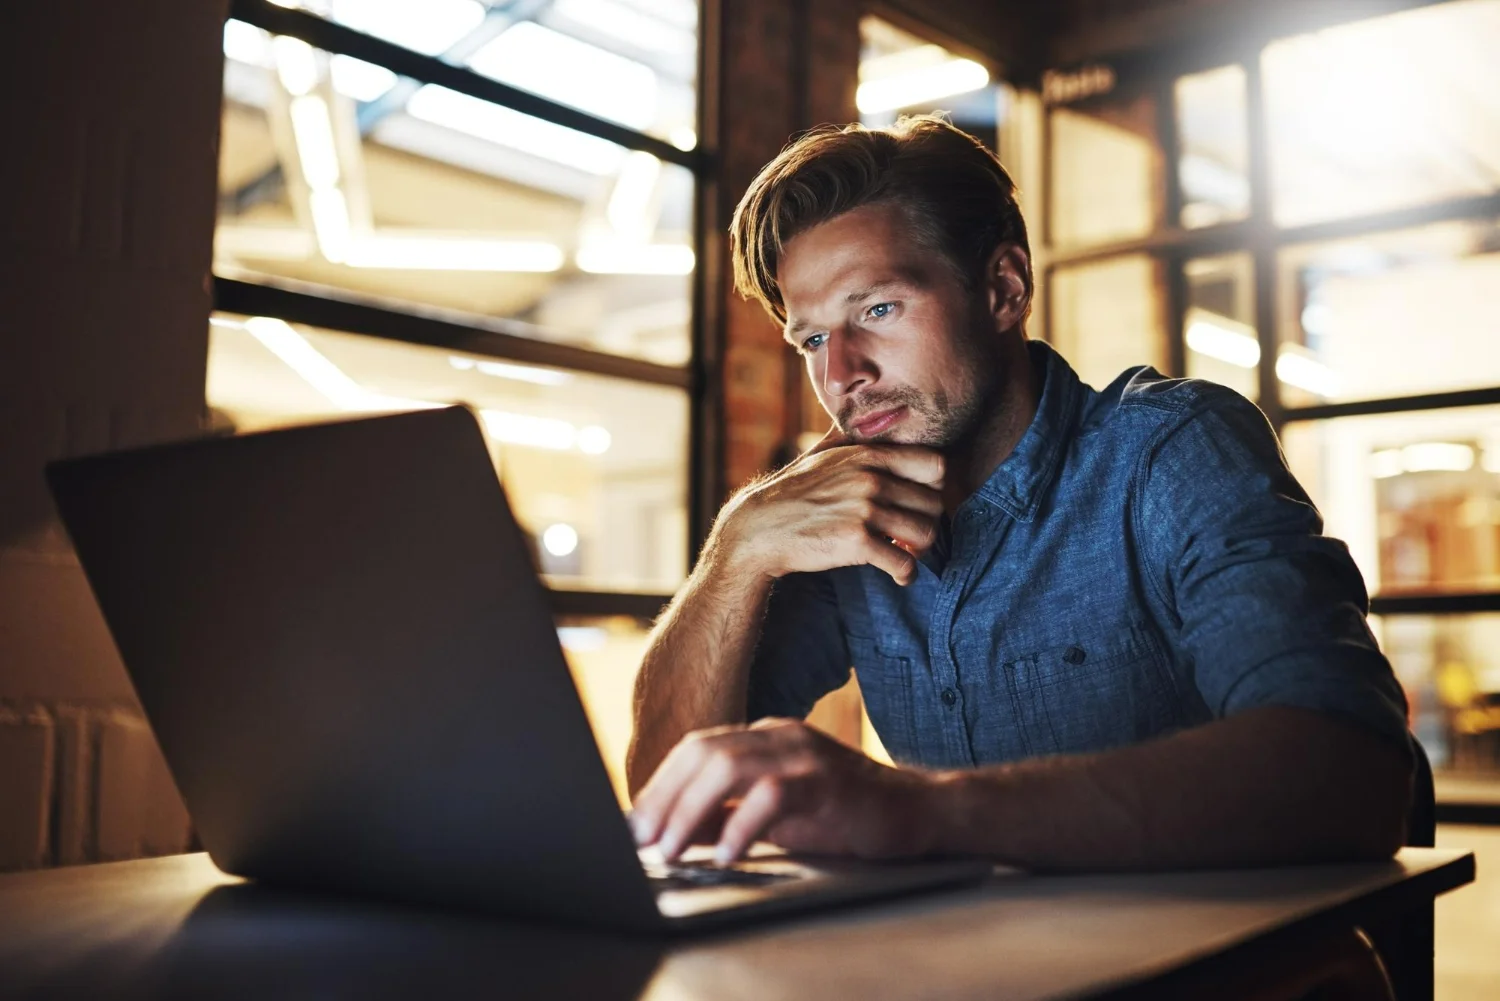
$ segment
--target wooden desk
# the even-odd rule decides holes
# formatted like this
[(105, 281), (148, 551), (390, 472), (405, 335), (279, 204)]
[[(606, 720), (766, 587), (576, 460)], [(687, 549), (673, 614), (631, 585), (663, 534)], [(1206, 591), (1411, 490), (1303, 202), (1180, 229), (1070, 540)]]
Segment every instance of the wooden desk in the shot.
[(1430, 906), (1435, 896), (1473, 880), (1473, 855), (1452, 850), (1406, 849), (1394, 862), (1372, 865), (1152, 875), (1043, 877), (999, 876), (981, 887), (806, 917), (698, 940), (659, 944), (554, 927), (275, 892), (222, 875), (203, 854), (0, 876), (0, 993), (7, 997), (154, 998), (357, 998), (466, 996), (661, 1001), (704, 1001), (708, 999), (1022, 999), (1156, 996), (1246, 969), (1257, 958), (1403, 909)]

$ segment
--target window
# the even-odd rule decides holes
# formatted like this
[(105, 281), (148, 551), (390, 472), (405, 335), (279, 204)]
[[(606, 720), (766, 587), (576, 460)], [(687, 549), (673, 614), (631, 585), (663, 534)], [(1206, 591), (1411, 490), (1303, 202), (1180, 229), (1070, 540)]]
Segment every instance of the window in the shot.
[(1257, 401), (1280, 433), (1289, 463), (1323, 513), (1328, 533), (1346, 540), (1372, 594), (1373, 623), (1412, 701), (1413, 725), (1451, 789), (1463, 779), (1500, 786), (1500, 680), (1491, 634), (1500, 614), (1500, 336), (1500, 128), (1499, 0), (1451, 0), (1288, 38), (1241, 38), (1238, 52), (1185, 52), (1129, 65), (1060, 68), (1044, 75), (1048, 215), (1041, 239), (1047, 336), (1093, 386), (1103, 386), (1131, 364), (1152, 363), (1170, 374), (1218, 381)]
[(478, 412), (499, 476), (553, 596), (560, 637), (619, 790), (631, 686), (651, 616), (685, 577), (694, 543), (689, 488), (695, 466), (693, 429), (719, 389), (692, 380), (694, 287), (700, 280), (693, 211), (698, 186), (711, 169), (698, 137), (698, 3), (694, 0), (562, 0), (539, 4), (468, 0), (237, 0), (224, 32), (224, 97), (207, 396), (219, 431), (234, 433), (332, 417), (462, 403)]

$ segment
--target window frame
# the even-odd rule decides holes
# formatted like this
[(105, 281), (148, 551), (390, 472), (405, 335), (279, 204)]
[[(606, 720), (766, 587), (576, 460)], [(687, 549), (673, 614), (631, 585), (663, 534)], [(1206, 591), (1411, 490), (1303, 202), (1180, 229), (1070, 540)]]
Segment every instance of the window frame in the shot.
[[(717, 0), (699, 0), (697, 110), (699, 146), (686, 152), (666, 141), (499, 82), (436, 57), (426, 56), (300, 9), (279, 6), (269, 0), (232, 0), (227, 16), (274, 34), (294, 37), (328, 53), (351, 56), (424, 84), (433, 84), (596, 137), (688, 169), (694, 177), (693, 246), (696, 261), (690, 282), (690, 358), (686, 366), (665, 365), (577, 346), (530, 339), (485, 326), (432, 315), (418, 307), (394, 309), (285, 280), (246, 281), (214, 275), (211, 283), (214, 310), (264, 316), (403, 343), (442, 347), (502, 360), (612, 377), (639, 384), (683, 389), (689, 398), (689, 435), (686, 491), (689, 559), (697, 552), (711, 525), (718, 493), (717, 463), (722, 435), (718, 426), (722, 409), (720, 381), (712, 377), (719, 353), (709, 337), (722, 262), (704, 225), (718, 190), (718, 160), (713, 145), (715, 114)], [(654, 619), (671, 597), (665, 594), (549, 588), (554, 615), (583, 617), (625, 615), (645, 620)]]

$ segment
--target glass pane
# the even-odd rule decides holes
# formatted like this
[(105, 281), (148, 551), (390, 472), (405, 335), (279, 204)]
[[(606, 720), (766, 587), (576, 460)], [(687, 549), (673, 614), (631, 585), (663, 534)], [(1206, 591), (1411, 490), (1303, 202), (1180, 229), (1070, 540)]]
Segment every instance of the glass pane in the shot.
[(860, 20), (861, 48), (856, 102), (862, 123), (874, 127), (891, 125), (900, 114), (943, 113), (958, 127), (979, 139), (992, 149), (998, 149), (998, 127), (1006, 106), (1002, 89), (992, 83), (986, 66), (906, 31), (881, 18), (869, 14)]
[(1050, 243), (1059, 247), (1092, 245), (1147, 236), (1162, 222), (1162, 157), (1158, 138), (1156, 100), (1148, 93), (1133, 95), (1117, 92), (1073, 106), (1054, 108), (1050, 113), (1051, 135), (1051, 174), (1048, 188), (1051, 205)]
[(1258, 398), (1258, 365), (1260, 354), (1254, 323), (1254, 303), (1253, 260), (1247, 252), (1189, 260), (1183, 265), (1187, 291), (1187, 310), (1185, 318), (1186, 376), (1221, 383), (1253, 400)]
[(1334, 401), (1380, 398), (1500, 384), (1500, 296), (1500, 223), (1476, 220), (1440, 224), (1382, 235), (1286, 248), (1280, 254), (1282, 300), (1279, 307), (1282, 354), (1278, 367), (1285, 402), (1292, 406)]
[(691, 149), (695, 144), (698, 5), (694, 0), (554, 0), (539, 4), (518, 4), (484, 0), (303, 0), (300, 6), (359, 31), (475, 71), (492, 79)]
[(1242, 66), (1236, 65), (1185, 76), (1175, 82), (1179, 144), (1177, 167), (1183, 198), (1180, 221), (1184, 228), (1197, 228), (1245, 218), (1249, 213), (1250, 189), (1248, 174), (1246, 75)]
[(1288, 424), (1282, 438), (1290, 465), (1325, 517), (1327, 534), (1346, 540), (1372, 594), (1419, 594), (1500, 589), (1500, 407), (1476, 407), (1403, 414), (1380, 415)]
[(1092, 264), (1058, 269), (1054, 274), (1050, 302), (1053, 346), (1072, 364), (1086, 383), (1101, 389), (1129, 367), (1150, 364), (1165, 372), (1168, 363), (1161, 300), (1160, 264), (1147, 255), (1127, 255)]
[(1406, 692), (1411, 712), (1411, 726), (1440, 776), (1439, 801), (1451, 788), (1453, 798), (1472, 799), (1477, 791), (1492, 800), (1500, 791), (1500, 614), (1452, 616), (1391, 616), (1372, 618), (1372, 624)]
[(228, 27), (215, 272), (226, 276), (303, 283), (406, 309), (410, 304), (452, 312), (459, 321), (676, 365), (689, 360), (692, 181), (691, 172), (641, 153), (441, 88), (418, 85), (366, 64), (330, 57), (291, 39), (268, 40), (259, 30), (231, 20)]
[(279, 320), (218, 314), (210, 329), (207, 392), (216, 426), (225, 431), (252, 431), (306, 421), (459, 402), (479, 408), (495, 462), (518, 520), (532, 536), (540, 567), (554, 587), (670, 591), (683, 581), (687, 562), (686, 473), (688, 399), (680, 390), (591, 375), (516, 364), (368, 337), (287, 324)]
[(1278, 41), (1265, 49), (1263, 59), (1274, 216), (1279, 225), (1293, 225), (1495, 190), (1500, 184), (1500, 64), (1500, 0), (1456, 0)]
[(629, 617), (583, 618), (570, 617), (557, 620), (559, 639), (621, 805), (628, 808), (629, 800), (625, 776), (625, 759), (633, 729), (632, 706), (633, 686), (645, 651), (648, 634), (647, 625)]

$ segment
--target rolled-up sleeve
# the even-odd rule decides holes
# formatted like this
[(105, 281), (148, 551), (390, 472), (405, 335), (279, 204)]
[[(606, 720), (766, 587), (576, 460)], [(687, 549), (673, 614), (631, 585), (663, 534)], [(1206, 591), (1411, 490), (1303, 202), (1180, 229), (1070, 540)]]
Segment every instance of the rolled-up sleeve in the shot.
[(826, 573), (791, 574), (776, 580), (749, 674), (747, 693), (747, 715), (749, 721), (771, 716), (804, 718), (820, 697), (844, 685), (852, 670), (842, 629), (834, 586)]
[(1252, 403), (1226, 389), (1204, 388), (1199, 402), (1165, 428), (1160, 440), (1144, 455), (1137, 531), (1148, 554), (1152, 580), (1178, 619), (1178, 647), (1189, 659), (1197, 688), (1215, 716), (1223, 717), (1261, 706), (1293, 706), (1322, 711), (1357, 723), (1406, 747), (1407, 733), (1405, 695), (1368, 627), (1366, 586), (1344, 543), (1323, 535), (1321, 516), (1288, 469), (1268, 421)]

